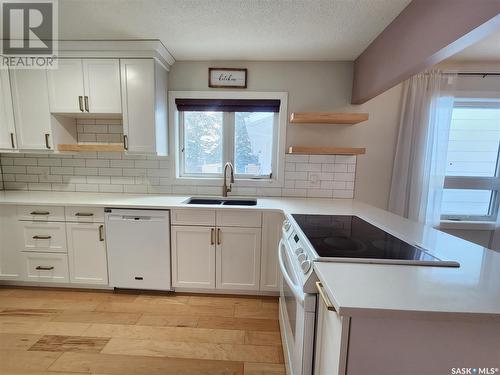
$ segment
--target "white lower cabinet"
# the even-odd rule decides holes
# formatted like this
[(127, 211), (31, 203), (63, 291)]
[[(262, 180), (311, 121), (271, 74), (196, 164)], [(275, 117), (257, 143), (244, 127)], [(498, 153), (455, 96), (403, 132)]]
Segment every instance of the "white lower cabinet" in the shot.
[(262, 239), (260, 289), (264, 291), (279, 291), (279, 282), (281, 274), (279, 269), (278, 258), (278, 247), (282, 234), (282, 230), (281, 230), (284, 218), (283, 214), (280, 212), (264, 212), (262, 216)]
[[(95, 285), (108, 285), (107, 251), (105, 242), (104, 217), (104, 208), (33, 206), (0, 206), (0, 280), (15, 280), (31, 282), (69, 283)], [(64, 214), (66, 210), (66, 220)]]
[(17, 225), (16, 206), (0, 206), (0, 280), (20, 280), (22, 276), (23, 265), (18, 247), (17, 236), (13, 235), (17, 230)]
[(53, 253), (57, 252), (62, 253), (67, 253), (65, 223), (53, 222), (38, 222), (32, 221), (28, 222), (24, 221), (19, 221), (20, 233), (19, 238), (21, 241), (21, 251), (48, 252)]
[(261, 228), (256, 228), (223, 227), (217, 228), (216, 269), (216, 289), (256, 290), (259, 290), (260, 278), (261, 242)]
[(95, 223), (67, 223), (66, 226), (70, 280), (72, 283), (95, 284), (108, 284), (108, 275), (106, 249), (104, 235), (104, 224)]
[(347, 354), (350, 318), (348, 317), (342, 317), (334, 310), (330, 301), (329, 302), (325, 292), (318, 297), (316, 329), (315, 356), (314, 375), (344, 375), (346, 371)]
[(211, 227), (185, 226), (172, 226), (172, 279), (174, 287), (181, 287), (203, 289), (215, 289), (215, 228)]
[(261, 237), (261, 228), (255, 228), (187, 226), (172, 226), (172, 275), (174, 287), (196, 289), (247, 290), (259, 291), (260, 277)]
[(38, 282), (46, 282), (65, 283), (69, 282), (68, 259), (66, 254), (46, 253), (22, 252), (21, 255), (25, 268), (25, 273), (24, 277), (25, 281)]

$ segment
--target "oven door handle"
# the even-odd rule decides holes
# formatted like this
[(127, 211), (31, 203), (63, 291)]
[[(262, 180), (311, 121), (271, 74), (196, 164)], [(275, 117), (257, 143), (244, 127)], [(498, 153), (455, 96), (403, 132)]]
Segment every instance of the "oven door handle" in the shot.
[(296, 284), (295, 285), (287, 272), (284, 262), (283, 257), (283, 251), (287, 249), (285, 249), (285, 245), (282, 239), (281, 239), (279, 243), (279, 252), (278, 256), (279, 264), (281, 271), (286, 283), (287, 283), (293, 294), (300, 304), (303, 305), (304, 303), (304, 296), (302, 292)]

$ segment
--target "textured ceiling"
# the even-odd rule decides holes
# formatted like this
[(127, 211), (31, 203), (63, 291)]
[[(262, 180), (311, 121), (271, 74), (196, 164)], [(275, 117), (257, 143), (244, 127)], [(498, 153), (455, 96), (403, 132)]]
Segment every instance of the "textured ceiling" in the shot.
[(59, 0), (59, 31), (61, 39), (116, 39), (149, 38), (160, 39), (177, 60), (354, 60), (371, 42), (408, 4), (409, 0), (198, 0)]
[(497, 31), (484, 39), (473, 45), (467, 48), (455, 55), (448, 59), (454, 61), (478, 61), (491, 62), (495, 61), (500, 63), (500, 31)]

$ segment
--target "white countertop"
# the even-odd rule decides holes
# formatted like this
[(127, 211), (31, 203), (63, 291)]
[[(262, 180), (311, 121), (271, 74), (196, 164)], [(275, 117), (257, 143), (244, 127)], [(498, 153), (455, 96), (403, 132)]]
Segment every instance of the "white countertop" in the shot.
[[(340, 315), (379, 314), (394, 311), (405, 311), (411, 313), (464, 314), (468, 316), (488, 314), (500, 318), (500, 253), (482, 247), (355, 200), (339, 199), (258, 198), (258, 204), (244, 209), (279, 210), (287, 214), (301, 213), (320, 214), (356, 215), (410, 243), (416, 243), (441, 259), (456, 260), (462, 265), (458, 268), (348, 263), (315, 263), (315, 270)], [(143, 208), (194, 208), (207, 207), (221, 209), (235, 209), (235, 206), (185, 205), (188, 196), (122, 194), (100, 193), (32, 192), (0, 191), (0, 204), (116, 207)]]

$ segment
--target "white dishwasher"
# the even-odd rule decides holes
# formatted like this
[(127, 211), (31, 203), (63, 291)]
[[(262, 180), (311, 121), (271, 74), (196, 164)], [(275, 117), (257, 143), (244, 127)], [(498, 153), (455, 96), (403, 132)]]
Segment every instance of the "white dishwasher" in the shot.
[(171, 290), (170, 239), (170, 218), (168, 210), (113, 209), (108, 207), (105, 212), (107, 252), (108, 256), (109, 283), (111, 287), (119, 288), (161, 290)]

